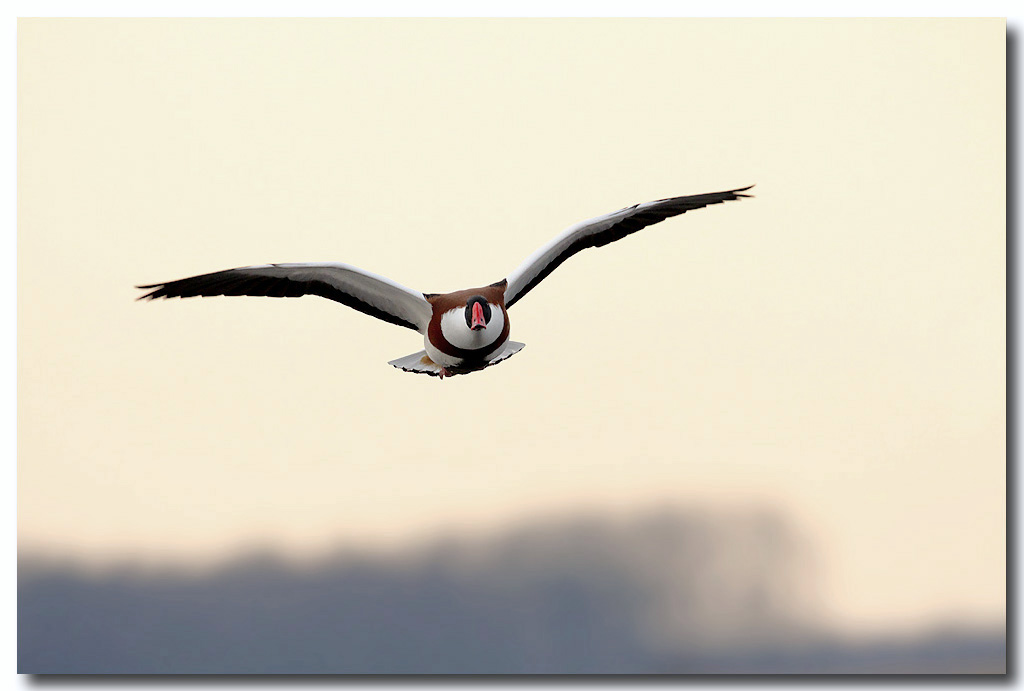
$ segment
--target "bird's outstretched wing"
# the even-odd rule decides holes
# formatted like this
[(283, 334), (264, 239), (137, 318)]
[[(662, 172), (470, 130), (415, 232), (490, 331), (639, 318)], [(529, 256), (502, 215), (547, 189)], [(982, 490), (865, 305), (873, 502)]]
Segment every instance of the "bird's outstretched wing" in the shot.
[(506, 309), (514, 304), (568, 258), (586, 248), (604, 246), (646, 227), (694, 209), (751, 196), (742, 193), (753, 186), (733, 190), (659, 200), (633, 206), (579, 223), (569, 228), (526, 260), (507, 277), (507, 285), (504, 296)]
[(432, 308), (420, 292), (414, 291), (386, 278), (343, 263), (287, 263), (244, 267), (201, 275), (168, 282), (137, 287), (144, 289), (155, 289), (138, 299), (231, 295), (282, 297), (299, 297), (305, 295), (316, 295), (336, 301), (376, 318), (424, 333), (431, 318)]

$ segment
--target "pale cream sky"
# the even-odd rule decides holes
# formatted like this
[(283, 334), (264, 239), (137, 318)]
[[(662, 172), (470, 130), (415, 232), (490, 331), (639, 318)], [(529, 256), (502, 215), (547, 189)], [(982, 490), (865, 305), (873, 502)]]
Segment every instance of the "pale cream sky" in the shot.
[[(368, 545), (409, 542), (451, 528), (485, 528), (581, 508), (628, 512), (657, 504), (780, 507), (820, 549), (827, 614), (850, 628), (897, 627), (958, 617), (1002, 617), (1005, 600), (1005, 26), (1001, 20), (20, 20), (19, 25), (19, 534), (21, 547), (94, 557), (169, 559), (217, 556), (255, 543), (302, 551), (327, 549), (340, 541)], [(427, 292), (493, 283), (569, 224), (637, 202), (754, 184), (756, 198), (693, 212), (567, 262), (511, 310), (512, 337), (528, 348), (494, 369), (445, 381), (399, 372), (385, 362), (422, 348), (421, 337), (321, 299), (219, 298), (137, 304), (134, 285), (262, 262), (345, 261)]]

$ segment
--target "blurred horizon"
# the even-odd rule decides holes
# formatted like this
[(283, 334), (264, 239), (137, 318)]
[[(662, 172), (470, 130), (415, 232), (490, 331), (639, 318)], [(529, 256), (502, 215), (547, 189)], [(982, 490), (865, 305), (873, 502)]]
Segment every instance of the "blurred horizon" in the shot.
[(720, 519), (724, 522), (762, 517), (786, 527), (788, 539), (799, 546), (800, 561), (792, 566), (809, 569), (801, 575), (813, 578), (814, 591), (819, 599), (818, 625), (849, 641), (877, 638), (881, 633), (898, 637), (915, 637), (933, 630), (941, 631), (947, 628), (988, 629), (1000, 622), (1005, 628), (1005, 616), (953, 607), (939, 608), (915, 617), (891, 617), (880, 623), (847, 619), (833, 606), (837, 585), (828, 579), (840, 575), (828, 559), (830, 552), (822, 534), (797, 520), (780, 505), (767, 501), (748, 501), (683, 503), (676, 500), (662, 500), (634, 506), (580, 505), (566, 509), (542, 511), (538, 515), (479, 523), (434, 525), (390, 539), (353, 540), (342, 537), (300, 547), (261, 536), (206, 552), (176, 552), (164, 549), (107, 551), (70, 549), (66, 546), (19, 541), (18, 562), (27, 572), (56, 571), (100, 577), (121, 573), (180, 576), (186, 578), (203, 578), (239, 564), (271, 562), (290, 570), (313, 570), (344, 555), (355, 555), (384, 562), (408, 560), (435, 549), (455, 546), (463, 548), (487, 544), (508, 535), (548, 525), (562, 526), (596, 522), (612, 529), (663, 516), (679, 518), (693, 515), (709, 521)]
[(172, 563), (137, 565), (128, 560), (93, 566), (23, 554), (19, 560), (19, 671), (23, 673), (369, 673), (669, 673), (1005, 673), (1005, 622), (923, 622), (911, 631), (844, 632), (822, 617), (815, 550), (787, 518), (772, 510), (723, 511), (685, 510), (664, 506), (617, 518), (595, 512), (523, 522), (487, 536), (439, 535), (427, 543), (386, 552), (338, 548), (315, 560), (295, 561), (269, 550), (240, 553), (203, 567)]

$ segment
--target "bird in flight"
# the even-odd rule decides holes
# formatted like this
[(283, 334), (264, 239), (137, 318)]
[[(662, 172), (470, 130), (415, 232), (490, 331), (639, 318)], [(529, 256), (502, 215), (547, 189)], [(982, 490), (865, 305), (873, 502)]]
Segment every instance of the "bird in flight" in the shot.
[(417, 331), (424, 336), (424, 350), (388, 363), (405, 371), (443, 377), (478, 371), (509, 358), (523, 348), (525, 344), (509, 340), (510, 327), (508, 310), (568, 258), (586, 248), (604, 246), (641, 229), (691, 210), (751, 196), (743, 193), (753, 186), (733, 190), (665, 199), (632, 206), (573, 225), (533, 254), (504, 279), (484, 287), (439, 294), (417, 292), (382, 276), (342, 263), (291, 263), (258, 265), (225, 270), (157, 284), (136, 287), (150, 291), (138, 299), (231, 295), (286, 297), (316, 295), (330, 299), (382, 320)]

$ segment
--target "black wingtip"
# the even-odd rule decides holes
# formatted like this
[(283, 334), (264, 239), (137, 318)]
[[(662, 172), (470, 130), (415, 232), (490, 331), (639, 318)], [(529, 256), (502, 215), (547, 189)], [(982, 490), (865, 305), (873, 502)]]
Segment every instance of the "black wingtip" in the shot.
[(158, 294), (165, 284), (154, 284), (150, 285), (139, 285), (134, 288), (144, 290), (157, 289), (136, 298), (136, 301), (145, 300), (153, 300), (160, 296)]

